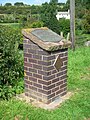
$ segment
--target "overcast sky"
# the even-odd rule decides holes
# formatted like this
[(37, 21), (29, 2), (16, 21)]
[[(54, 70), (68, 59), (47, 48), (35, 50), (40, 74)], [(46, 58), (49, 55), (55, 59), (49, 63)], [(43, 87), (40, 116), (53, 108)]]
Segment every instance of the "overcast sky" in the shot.
[[(29, 5), (36, 4), (34, 5), (38, 4), (38, 5), (46, 2), (50, 2), (50, 0), (0, 0), (0, 4), (10, 3), (14, 4), (12, 3), (18, 2), (22, 2), (26, 4), (31, 4)], [(60, 0), (58, 1), (63, 3), (67, 1), (68, 0)]]

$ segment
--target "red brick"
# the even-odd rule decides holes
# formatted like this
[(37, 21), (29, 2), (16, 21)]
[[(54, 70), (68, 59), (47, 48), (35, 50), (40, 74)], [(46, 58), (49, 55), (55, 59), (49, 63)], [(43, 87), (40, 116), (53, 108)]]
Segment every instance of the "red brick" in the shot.
[(37, 78), (31, 77), (29, 77), (29, 80), (35, 82), (37, 82)]
[(38, 45), (34, 44), (32, 45), (32, 49), (35, 49), (40, 50), (41, 49)]
[(55, 75), (52, 75), (48, 76), (43, 76), (43, 80), (51, 80), (55, 78)]
[(25, 67), (24, 65), (24, 71), (28, 71), (28, 67)]
[(40, 89), (38, 89), (38, 92), (48, 95), (49, 94), (51, 94), (51, 90), (47, 91)]
[(57, 70), (52, 70), (51, 74), (52, 73), (53, 74), (57, 73)]
[(59, 78), (56, 78), (52, 80), (52, 83), (58, 82), (59, 80)]
[(30, 80), (25, 80), (25, 83), (29, 85), (32, 85), (32, 82), (28, 81)]
[(45, 51), (44, 51), (38, 51), (38, 54), (41, 55), (48, 55), (52, 53)]
[(30, 89), (33, 90), (37, 91), (37, 88), (33, 86), (29, 86)]
[(63, 92), (63, 89), (61, 89), (55, 93), (57, 94), (55, 95), (57, 95)]
[(64, 88), (62, 89), (65, 91), (67, 91), (67, 86)]
[(50, 66), (48, 67), (44, 66), (43, 69), (43, 70), (48, 71), (50, 71), (54, 69), (54, 66)]
[(56, 83), (56, 86), (62, 85), (63, 83), (63, 81), (60, 81)]
[(63, 75), (63, 71), (59, 71), (61, 72), (57, 73), (57, 77), (59, 77)]
[(37, 63), (37, 60), (33, 59), (30, 58), (29, 61), (31, 63)]
[(68, 59), (67, 55), (66, 57), (62, 58), (63, 61), (67, 61)]
[(59, 87), (55, 87), (57, 88), (53, 88), (52, 91), (53, 92), (57, 92), (55, 91), (59, 90)]
[(55, 93), (54, 93), (50, 95), (49, 94), (48, 99), (49, 99), (54, 97), (55, 95)]
[(28, 72), (26, 72), (27, 77), (28, 76), (32, 76), (32, 73)]
[(55, 84), (53, 84), (49, 86), (43, 86), (44, 91), (45, 90), (49, 90), (55, 87)]
[(24, 43), (28, 43), (28, 40), (24, 39), (23, 42)]
[(58, 55), (61, 57), (63, 57), (63, 53), (62, 53)]
[(42, 70), (42, 66), (35, 64), (33, 64), (33, 68), (34, 68)]
[(33, 77), (37, 78), (42, 79), (42, 75), (36, 74), (34, 72)]
[(28, 53), (36, 54), (37, 53), (36, 50), (32, 49), (28, 49)]
[(26, 89), (27, 88), (28, 90), (29, 85), (25, 83), (24, 85)]
[(66, 76), (68, 75), (64, 75), (60, 77), (60, 80), (62, 80), (68, 77)]
[(67, 92), (65, 90), (64, 92), (59, 95), (63, 96), (66, 95)]
[(61, 88), (59, 89), (61, 89), (67, 86), (67, 83), (65, 83), (59, 87)]
[(41, 55), (37, 55), (33, 54), (33, 58), (35, 59), (42, 60), (42, 56)]
[(28, 49), (24, 48), (24, 53), (28, 53)]
[(52, 55), (48, 57), (44, 56), (43, 55), (43, 60), (48, 61), (55, 59), (55, 55)]
[(28, 53), (24, 53), (24, 57), (27, 57), (32, 58), (32, 54)]
[(27, 67), (32, 67), (32, 65), (33, 64), (29, 63), (24, 62), (24, 66)]
[(38, 80), (38, 83), (45, 85), (50, 85), (51, 83), (51, 81), (47, 81), (47, 82), (42, 80)]
[(35, 73), (37, 73), (37, 70), (32, 68), (29, 68), (29, 71)]
[(38, 64), (46, 66), (50, 66), (51, 65), (51, 61), (46, 61), (48, 62), (42, 61), (38, 61)]
[(66, 56), (68, 56), (68, 52), (66, 50), (65, 55)]
[(67, 81), (67, 79), (66, 79), (62, 82), (66, 83)]
[(60, 71), (67, 70), (67, 66), (63, 66), (61, 69), (62, 70)]
[(26, 48), (31, 48), (31, 45), (27, 44), (23, 44), (23, 47)]
[(42, 85), (35, 83), (33, 83), (34, 86), (40, 88), (42, 88)]
[(49, 72), (44, 71), (40, 70), (38, 70), (38, 74), (45, 75), (46, 76), (51, 75), (51, 71)]
[(24, 57), (24, 61), (27, 62), (27, 58)]
[(24, 76), (24, 80), (27, 80), (28, 78), (28, 76)]
[(64, 74), (67, 75), (67, 70), (66, 70), (64, 71), (63, 72), (63, 76)]

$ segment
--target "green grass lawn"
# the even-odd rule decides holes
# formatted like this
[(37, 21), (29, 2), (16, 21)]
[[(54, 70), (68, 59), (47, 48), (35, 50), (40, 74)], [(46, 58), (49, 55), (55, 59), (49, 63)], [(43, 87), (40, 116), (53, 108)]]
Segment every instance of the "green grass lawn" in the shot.
[(62, 106), (52, 111), (45, 110), (38, 108), (36, 108), (29, 104), (23, 103), (25, 102), (18, 101), (14, 99), (12, 99), (8, 101), (0, 101), (0, 120), (88, 120), (88, 117), (90, 120), (90, 47), (86, 48), (87, 47), (83, 47), (81, 48), (77, 48), (75, 52), (71, 52), (73, 51), (69, 50), (69, 55), (68, 72), (68, 90), (73, 92), (74, 94), (71, 98), (64, 103), (63, 102)]

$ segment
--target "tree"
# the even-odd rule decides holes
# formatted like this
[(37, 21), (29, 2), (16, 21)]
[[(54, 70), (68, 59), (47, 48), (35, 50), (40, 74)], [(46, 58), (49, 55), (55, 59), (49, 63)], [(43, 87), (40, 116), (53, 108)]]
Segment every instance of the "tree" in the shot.
[(10, 3), (6, 3), (5, 6), (12, 6), (12, 4)]
[(59, 22), (60, 31), (62, 31), (63, 32), (65, 36), (69, 33), (70, 33), (70, 20), (68, 19), (63, 19), (65, 18), (59, 20)]
[(55, 32), (57, 32), (59, 34), (60, 33), (59, 28), (59, 23), (56, 17), (56, 13), (57, 5), (55, 3), (51, 3), (47, 4), (49, 3), (44, 3), (43, 5), (42, 3), (41, 16), (41, 20), (44, 22), (44, 26), (46, 26)]
[(88, 12), (84, 15), (83, 19), (84, 17), (83, 23), (82, 21), (83, 24), (84, 32), (90, 34), (90, 11), (86, 11)]
[(24, 3), (22, 2), (17, 2), (13, 4), (16, 6), (24, 6)]
[(59, 0), (50, 0), (50, 3), (56, 3), (57, 5), (58, 1)]

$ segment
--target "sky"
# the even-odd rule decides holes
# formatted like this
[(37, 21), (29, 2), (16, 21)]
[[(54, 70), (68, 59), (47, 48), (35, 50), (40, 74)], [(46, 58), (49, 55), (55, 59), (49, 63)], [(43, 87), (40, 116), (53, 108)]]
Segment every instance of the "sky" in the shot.
[[(50, 2), (50, 0), (0, 0), (0, 4), (4, 4), (3, 5), (6, 3), (12, 3), (12, 4), (16, 2), (24, 2), (22, 3), (27, 4), (34, 5), (32, 4), (38, 5), (46, 2)], [(61, 3), (63, 3), (67, 1), (68, 0), (57, 0)]]

